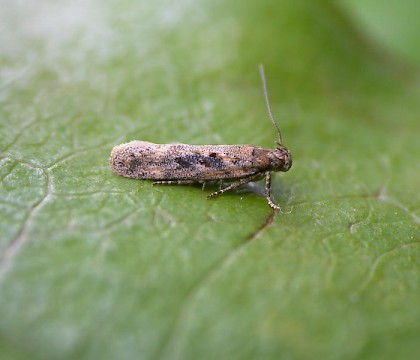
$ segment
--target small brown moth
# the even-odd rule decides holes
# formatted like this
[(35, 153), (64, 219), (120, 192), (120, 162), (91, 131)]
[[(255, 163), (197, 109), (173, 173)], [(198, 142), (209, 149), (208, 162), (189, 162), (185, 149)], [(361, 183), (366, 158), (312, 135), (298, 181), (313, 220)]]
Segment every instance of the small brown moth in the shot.
[(208, 182), (217, 180), (234, 182), (230, 185), (210, 194), (207, 198), (212, 198), (250, 182), (259, 180), (265, 176), (266, 182), (265, 188), (267, 201), (274, 210), (281, 210), (273, 201), (270, 194), (271, 182), (271, 172), (276, 171), (287, 172), (292, 164), (292, 157), (290, 152), (283, 144), (280, 130), (272, 114), (263, 66), (260, 64), (260, 72), (263, 84), (264, 93), (269, 115), (278, 133), (277, 147), (273, 150), (251, 145), (198, 145), (176, 144), (158, 144), (142, 141), (133, 141), (116, 146), (112, 150), (110, 160), (110, 166), (115, 173), (129, 178), (156, 180), (152, 185), (169, 184), (187, 184), (200, 183), (204, 185)]

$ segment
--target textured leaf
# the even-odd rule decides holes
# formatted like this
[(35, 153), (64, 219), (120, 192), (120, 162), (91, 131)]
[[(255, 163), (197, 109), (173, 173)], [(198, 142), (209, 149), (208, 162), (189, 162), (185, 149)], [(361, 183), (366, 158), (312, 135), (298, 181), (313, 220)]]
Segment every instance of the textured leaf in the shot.
[[(0, 178), (0, 357), (7, 359), (352, 359), (416, 359), (420, 332), (420, 181), (419, 113), (418, 50), (410, 40), (394, 41), (406, 35), (402, 26), (379, 33), (368, 30), (376, 14), (375, 6), (346, 2), (344, 8), (326, 1), (177, 1), (38, 1), (26, 2), (1, 1)], [(280, 123), (285, 143), (293, 153), (295, 163), (289, 173), (274, 175), (272, 192), (284, 211), (273, 215), (263, 195), (263, 183), (207, 201), (206, 197), (212, 190), (198, 187), (151, 187), (151, 182), (126, 179), (112, 174), (107, 163), (113, 145), (135, 139), (162, 143), (223, 144), (248, 143), (272, 148), (277, 135), (267, 116), (257, 65), (264, 62), (273, 110)], [(420, 30), (418, 21), (410, 17), (412, 29)], [(357, 13), (367, 13), (359, 25)]]

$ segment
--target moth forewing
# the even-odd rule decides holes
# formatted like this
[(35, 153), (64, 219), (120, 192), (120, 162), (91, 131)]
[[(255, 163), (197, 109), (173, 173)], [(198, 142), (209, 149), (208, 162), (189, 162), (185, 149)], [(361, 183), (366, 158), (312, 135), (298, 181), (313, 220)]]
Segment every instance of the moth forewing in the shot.
[(231, 180), (243, 178), (265, 170), (272, 170), (273, 156), (271, 150), (249, 145), (199, 145), (177, 144), (157, 144), (141, 141), (132, 141), (116, 146), (112, 151), (110, 161), (113, 171), (118, 174), (130, 178), (160, 180), (184, 180), (207, 181), (220, 179)]
[(288, 171), (292, 164), (291, 152), (283, 145), (280, 130), (272, 115), (263, 67), (260, 65), (260, 71), (263, 83), (265, 97), (270, 118), (278, 133), (277, 149), (267, 149), (252, 145), (199, 145), (177, 144), (159, 144), (143, 141), (133, 141), (116, 146), (111, 150), (110, 165), (115, 174), (130, 178), (155, 180), (155, 184), (181, 184), (204, 183), (217, 180), (234, 182), (230, 185), (207, 196), (211, 198), (250, 182), (266, 177), (266, 197), (269, 204), (275, 211), (280, 209), (272, 200), (270, 195), (271, 181), (271, 172), (282, 171)]

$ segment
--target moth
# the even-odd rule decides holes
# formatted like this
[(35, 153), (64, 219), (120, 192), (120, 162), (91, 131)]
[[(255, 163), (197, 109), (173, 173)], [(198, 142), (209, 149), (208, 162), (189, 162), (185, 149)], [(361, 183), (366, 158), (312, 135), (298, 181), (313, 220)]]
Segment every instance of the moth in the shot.
[(283, 144), (280, 130), (272, 114), (268, 93), (266, 80), (263, 66), (260, 64), (260, 73), (262, 81), (265, 99), (269, 116), (277, 131), (278, 137), (275, 149), (268, 149), (252, 145), (199, 145), (177, 144), (159, 144), (143, 141), (133, 141), (116, 146), (112, 150), (109, 162), (113, 172), (124, 177), (156, 181), (152, 185), (182, 185), (200, 183), (204, 185), (209, 182), (233, 182), (225, 187), (208, 195), (208, 198), (212, 198), (239, 187), (247, 183), (256, 181), (265, 177), (265, 194), (269, 205), (275, 210), (280, 210), (279, 206), (275, 204), (271, 197), (271, 172), (286, 172), (292, 167), (292, 156), (290, 152)]

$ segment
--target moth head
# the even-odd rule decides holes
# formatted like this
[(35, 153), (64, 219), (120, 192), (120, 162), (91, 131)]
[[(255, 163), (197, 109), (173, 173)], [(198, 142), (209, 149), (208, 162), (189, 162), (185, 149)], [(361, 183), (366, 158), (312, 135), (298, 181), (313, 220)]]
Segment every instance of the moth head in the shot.
[(278, 144), (277, 148), (269, 153), (270, 162), (272, 171), (279, 171), (286, 172), (291, 168), (292, 164), (292, 156), (289, 150), (282, 144)]

